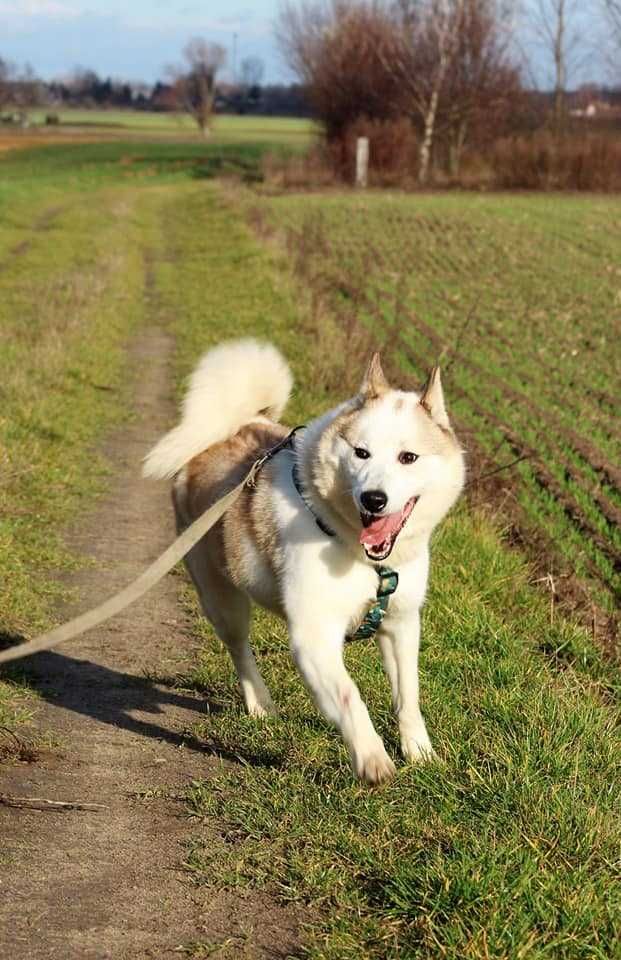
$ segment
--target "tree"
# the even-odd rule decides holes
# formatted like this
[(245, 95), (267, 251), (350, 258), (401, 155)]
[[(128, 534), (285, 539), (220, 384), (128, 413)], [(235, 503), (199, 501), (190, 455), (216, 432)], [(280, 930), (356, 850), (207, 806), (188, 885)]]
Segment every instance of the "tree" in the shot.
[(578, 15), (592, 15), (594, 11), (590, 0), (551, 0), (533, 0), (530, 28), (535, 44), (544, 51), (553, 68), (553, 120), (555, 129), (559, 133), (563, 130), (566, 116), (566, 93), (569, 80), (578, 67), (579, 61), (586, 49), (584, 38), (578, 26)]
[(402, 44), (396, 67), (409, 96), (411, 113), (420, 121), (422, 136), (419, 157), (419, 181), (424, 184), (428, 180), (439, 105), (442, 90), (458, 49), (460, 35), (463, 28), (466, 0), (398, 0), (395, 8), (400, 21)]
[(221, 45), (198, 38), (192, 38), (183, 50), (185, 66), (169, 68), (174, 81), (173, 87), (177, 103), (194, 118), (203, 136), (207, 137), (210, 132), (210, 125), (215, 103), (217, 74), (226, 62), (226, 51)]
[(608, 19), (620, 41), (621, 39), (621, 0), (604, 0), (604, 9), (607, 15)]
[(605, 19), (608, 28), (609, 36), (609, 42), (614, 50), (611, 54), (611, 65), (614, 72), (614, 79), (618, 82), (620, 73), (619, 54), (621, 54), (621, 0), (602, 0)]
[(246, 92), (253, 88), (260, 86), (264, 75), (264, 63), (262, 59), (258, 57), (248, 57), (243, 59), (241, 63), (240, 76), (242, 86)]
[(14, 72), (14, 66), (0, 57), (0, 108), (3, 108), (11, 102), (12, 98), (12, 84)]
[(450, 173), (458, 175), (462, 152), (467, 142), (476, 139), (479, 146), (509, 128), (518, 105), (523, 100), (520, 72), (513, 60), (511, 49), (513, 34), (513, 3), (509, 0), (465, 0), (462, 22), (452, 63), (446, 75), (438, 107), (438, 137), (447, 143)]
[(247, 57), (242, 60), (240, 70), (240, 82), (238, 95), (239, 107), (243, 110), (256, 107), (259, 103), (261, 99), (261, 83), (264, 73), (264, 63), (262, 59), (258, 57)]
[(403, 114), (403, 93), (400, 78), (392, 67), (400, 49), (400, 41), (387, 8), (382, 4), (364, 0), (302, 0), (301, 3), (286, 2), (281, 6), (276, 25), (277, 42), (288, 64), (307, 89), (314, 115), (323, 123), (328, 141), (342, 140), (350, 126), (362, 117), (372, 120), (393, 120)]
[(0, 58), (0, 109), (9, 105), (18, 108), (24, 119), (26, 118), (25, 109), (39, 104), (44, 97), (43, 85), (36, 76), (31, 66), (27, 64), (20, 71), (15, 65)]

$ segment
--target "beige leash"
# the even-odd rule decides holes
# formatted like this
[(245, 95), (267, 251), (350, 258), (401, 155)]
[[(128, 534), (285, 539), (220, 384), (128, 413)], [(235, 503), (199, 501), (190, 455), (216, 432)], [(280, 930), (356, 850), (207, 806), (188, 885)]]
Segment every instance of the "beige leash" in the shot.
[(269, 455), (255, 462), (245, 477), (233, 490), (217, 501), (180, 534), (164, 553), (129, 585), (97, 607), (52, 630), (45, 633), (28, 642), (0, 652), (0, 664), (24, 657), (41, 651), (50, 649), (91, 629), (117, 614), (143, 595), (165, 576), (216, 523), (238, 498), (246, 485), (253, 486), (256, 474)]

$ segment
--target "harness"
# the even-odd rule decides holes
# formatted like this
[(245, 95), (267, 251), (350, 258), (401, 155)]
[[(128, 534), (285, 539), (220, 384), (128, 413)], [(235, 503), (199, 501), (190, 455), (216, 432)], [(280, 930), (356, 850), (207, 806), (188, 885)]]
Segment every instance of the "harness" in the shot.
[[(374, 567), (378, 577), (378, 584), (375, 601), (365, 615), (357, 630), (353, 634), (345, 636), (347, 641), (367, 639), (373, 638), (379, 629), (388, 610), (390, 597), (394, 594), (397, 588), (399, 577), (398, 572), (387, 566), (380, 565)], [(292, 467), (292, 480), (296, 490), (305, 506), (312, 515), (318, 528), (327, 536), (336, 538), (336, 533), (328, 526), (316, 512), (312, 503), (307, 496), (300, 480), (296, 462)], [(266, 453), (257, 463), (257, 473), (263, 465), (284, 449), (294, 450), (294, 440), (296, 433), (305, 427), (299, 424), (282, 441)]]

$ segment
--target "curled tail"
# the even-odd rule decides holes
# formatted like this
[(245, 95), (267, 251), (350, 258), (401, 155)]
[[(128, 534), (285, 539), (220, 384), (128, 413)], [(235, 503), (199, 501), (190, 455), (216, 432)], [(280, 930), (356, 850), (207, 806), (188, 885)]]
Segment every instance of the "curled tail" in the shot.
[(143, 475), (155, 478), (171, 477), (190, 460), (208, 447), (231, 437), (244, 425), (261, 415), (276, 420), (280, 417), (288, 399), (292, 384), (291, 372), (282, 355), (270, 344), (250, 339), (224, 342), (204, 355), (190, 378), (189, 387), (183, 402), (181, 423), (160, 440), (144, 460)]

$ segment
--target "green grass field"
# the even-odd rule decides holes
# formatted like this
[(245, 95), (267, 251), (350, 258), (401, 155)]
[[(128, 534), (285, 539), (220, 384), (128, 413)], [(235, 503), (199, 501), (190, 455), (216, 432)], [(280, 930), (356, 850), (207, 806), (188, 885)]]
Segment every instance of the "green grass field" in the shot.
[[(297, 385), (288, 419), (299, 423), (336, 402), (356, 374), (347, 359), (360, 324), (366, 324), (406, 383), (416, 381), (444, 343), (450, 345), (474, 301), (477, 315), (460, 350), (481, 372), (455, 361), (446, 385), (453, 408), (492, 457), (496, 430), (514, 429), (528, 444), (545, 443), (570, 467), (578, 454), (564, 434), (568, 427), (612, 462), (615, 441), (592, 405), (614, 392), (614, 343), (607, 340), (606, 316), (614, 317), (619, 218), (615, 201), (505, 197), (360, 195), (266, 198), (247, 187), (223, 188), (213, 176), (234, 170), (252, 180), (263, 145), (248, 142), (241, 152), (225, 145), (137, 144), (67, 145), (5, 155), (0, 161), (0, 338), (2, 362), (0, 429), (0, 632), (28, 636), (53, 620), (60, 589), (53, 574), (75, 561), (61, 544), (62, 526), (105, 485), (107, 465), (92, 452), (105, 430), (123, 417), (124, 342), (145, 322), (145, 298), (156, 292), (163, 322), (175, 337), (178, 387), (202, 350), (225, 336), (255, 334), (273, 339), (292, 361)], [(263, 613), (255, 618), (255, 647), (281, 716), (258, 724), (243, 715), (231, 667), (208, 624), (194, 620), (204, 654), (177, 686), (198, 688), (223, 709), (204, 718), (195, 731), (209, 744), (239, 758), (216, 777), (187, 785), (187, 810), (194, 818), (185, 862), (198, 896), (213, 897), (213, 886), (266, 887), (276, 896), (305, 906), (307, 956), (323, 960), (605, 958), (617, 956), (620, 939), (618, 670), (582, 626), (554, 615), (522, 552), (508, 548), (490, 512), (461, 503), (434, 540), (432, 584), (424, 619), (421, 661), (423, 710), (442, 763), (421, 767), (400, 765), (396, 780), (374, 791), (353, 783), (343, 747), (312, 706), (289, 660), (284, 627)], [(398, 756), (387, 685), (372, 642), (349, 648), (348, 661), (391, 752)], [(0, 686), (0, 725), (22, 730), (33, 702), (16, 666)], [(549, 514), (566, 552), (574, 542), (525, 471), (520, 493), (538, 525)], [(597, 468), (579, 458), (579, 469), (606, 502), (615, 503)], [(585, 567), (584, 576), (605, 604), (612, 584)], [(278, 228), (268, 243), (252, 232), (246, 218)], [(507, 398), (507, 386), (526, 395), (522, 405)], [(525, 409), (534, 398), (541, 413), (529, 418)], [(226, 827), (214, 841), (212, 816)], [(545, 318), (563, 334), (551, 340)], [(581, 531), (583, 557), (593, 556)], [(540, 428), (551, 415), (560, 426)], [(196, 611), (190, 588), (185, 602)]]
[[(34, 135), (56, 137), (64, 134), (68, 139), (85, 134), (94, 137), (118, 138), (124, 135), (146, 138), (183, 139), (204, 141), (193, 119), (185, 113), (169, 113), (116, 109), (86, 109), (72, 108), (56, 110), (51, 108), (32, 110), (28, 115), (30, 126), (23, 131), (23, 136), (28, 139)], [(229, 142), (240, 143), (273, 141), (293, 148), (306, 146), (315, 134), (316, 126), (312, 121), (298, 118), (223, 114), (214, 116), (210, 138), (215, 143)], [(0, 128), (0, 148), (3, 136), (19, 136), (21, 131), (8, 127)], [(58, 119), (58, 124), (46, 125), (45, 119), (48, 114), (54, 114)]]
[(302, 274), (344, 319), (353, 313), (387, 351), (422, 382), (426, 368), (444, 354), (450, 365), (447, 382), (455, 417), (486, 459), (486, 469), (523, 457), (514, 470), (509, 512), (521, 526), (523, 538), (535, 542), (560, 585), (571, 574), (575, 597), (613, 617), (621, 596), (621, 446), (615, 385), (621, 381), (621, 321), (619, 271), (621, 252), (621, 202), (615, 198), (475, 195), (413, 196), (377, 192), (368, 196), (276, 198), (265, 204), (266, 215), (277, 228), (288, 232), (287, 242)]

